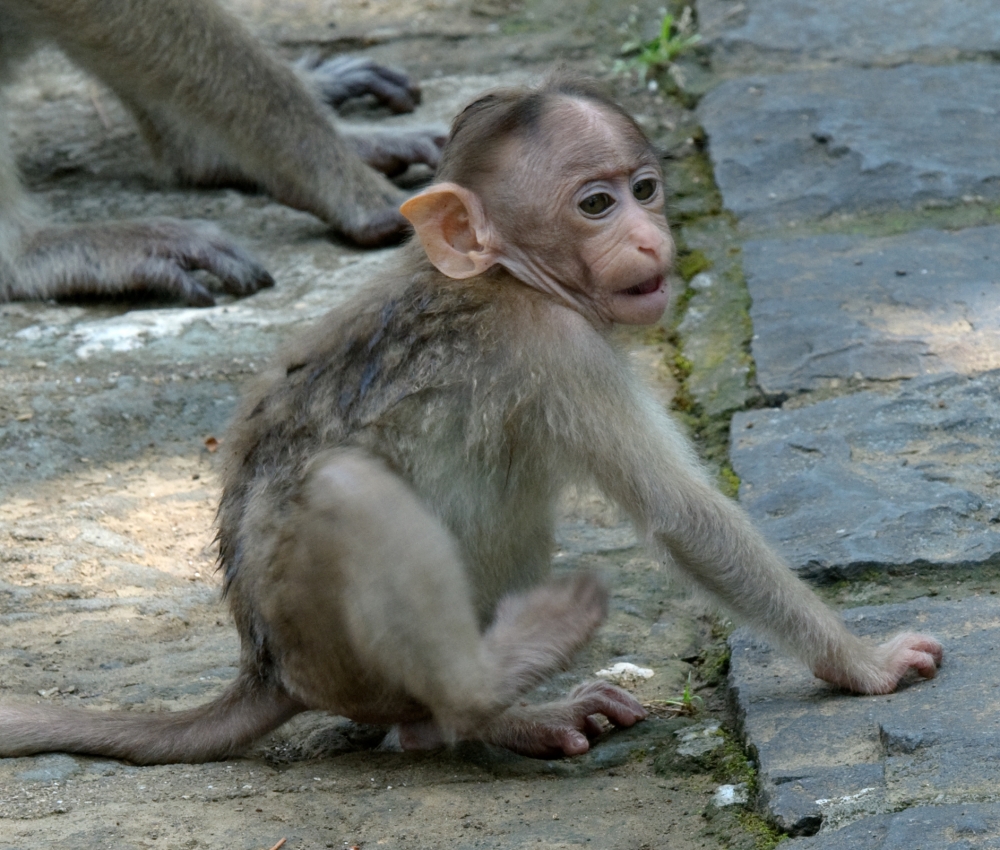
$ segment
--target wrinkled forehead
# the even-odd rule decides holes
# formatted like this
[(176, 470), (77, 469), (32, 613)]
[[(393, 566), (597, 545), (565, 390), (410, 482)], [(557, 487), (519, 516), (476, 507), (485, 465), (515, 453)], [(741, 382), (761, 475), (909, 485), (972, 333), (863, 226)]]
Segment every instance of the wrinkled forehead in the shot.
[(512, 139), (506, 146), (502, 154), (508, 174), (514, 169), (532, 175), (537, 179), (556, 179), (563, 183), (581, 182), (614, 173), (629, 173), (646, 164), (658, 168), (658, 158), (651, 144), (631, 121), (599, 104), (584, 100), (563, 97), (556, 100), (536, 127), (529, 133)]

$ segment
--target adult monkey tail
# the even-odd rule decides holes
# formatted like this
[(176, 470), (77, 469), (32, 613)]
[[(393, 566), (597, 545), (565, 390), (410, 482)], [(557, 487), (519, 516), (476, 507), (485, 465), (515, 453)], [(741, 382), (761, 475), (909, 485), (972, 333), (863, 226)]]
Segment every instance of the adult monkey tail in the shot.
[(0, 757), (14, 757), (45, 752), (68, 752), (123, 759), (135, 764), (194, 763), (221, 760), (239, 753), (254, 740), (279, 726), (306, 708), (280, 688), (242, 673), (216, 700), (194, 709), (172, 712), (97, 711), (89, 709), (47, 705), (8, 704), (0, 706), (0, 727), (5, 731), (0, 743)]

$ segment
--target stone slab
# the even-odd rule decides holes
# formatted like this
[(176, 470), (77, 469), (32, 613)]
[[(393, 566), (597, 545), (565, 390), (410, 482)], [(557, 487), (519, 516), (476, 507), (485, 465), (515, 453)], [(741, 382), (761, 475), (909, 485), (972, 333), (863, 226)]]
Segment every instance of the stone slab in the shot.
[(697, 0), (699, 30), (712, 50), (713, 65), (726, 72), (821, 63), (875, 64), (892, 65), (907, 61), (943, 62), (962, 57), (992, 57), (1000, 38), (1000, 6), (990, 0), (967, 0), (951, 3), (940, 0), (847, 0), (834, 4), (818, 0)]
[(920, 378), (887, 393), (866, 392), (832, 399), (798, 409), (766, 409), (737, 414), (732, 421), (730, 454), (734, 470), (741, 479), (740, 500), (764, 533), (803, 575), (830, 582), (871, 572), (1000, 564), (1000, 463), (995, 452), (1000, 436), (1000, 370), (973, 377), (946, 375)]
[[(947, 841), (903, 844), (887, 835), (918, 835), (916, 821), (890, 818), (872, 822), (873, 835), (883, 836), (855, 844), (819, 840), (824, 834), (858, 820), (896, 811), (905, 806), (923, 807), (957, 803), (989, 803), (989, 834), (996, 840), (1000, 793), (996, 781), (996, 764), (1000, 754), (1000, 668), (993, 662), (1000, 637), (1000, 599), (986, 594), (957, 601), (918, 599), (906, 603), (853, 609), (844, 615), (852, 631), (880, 640), (907, 628), (935, 634), (945, 646), (944, 662), (935, 681), (911, 683), (892, 695), (863, 697), (840, 692), (812, 677), (805, 667), (740, 630), (731, 640), (730, 684), (746, 741), (758, 757), (760, 797), (768, 815), (783, 829), (797, 836), (821, 830), (816, 842), (802, 842), (802, 847), (907, 848), (979, 847), (997, 844), (954, 844)], [(968, 806), (938, 808), (937, 835), (960, 836)]]
[(873, 212), (895, 208), (913, 208), (927, 203), (958, 202), (964, 197), (1000, 198), (1000, 148), (994, 143), (1000, 132), (1000, 66), (973, 63), (946, 67), (905, 66), (891, 69), (844, 69), (750, 76), (723, 83), (703, 98), (697, 112), (709, 138), (709, 150), (726, 207), (752, 226), (775, 226), (822, 218), (838, 212)]
[(789, 841), (781, 845), (784, 850), (975, 850), (1000, 847), (1000, 806), (994, 803), (968, 804), (964, 803), (929, 807), (918, 806), (896, 813), (880, 815), (866, 819), (838, 831)]
[(1000, 226), (971, 228), (958, 232), (922, 231), (884, 238), (826, 235), (795, 239), (751, 240), (744, 244), (743, 263), (750, 296), (754, 335), (752, 346), (759, 385), (768, 396), (782, 396), (826, 386), (839, 379), (892, 380), (942, 372), (976, 373), (1000, 367), (1000, 315), (995, 308), (1000, 290)]

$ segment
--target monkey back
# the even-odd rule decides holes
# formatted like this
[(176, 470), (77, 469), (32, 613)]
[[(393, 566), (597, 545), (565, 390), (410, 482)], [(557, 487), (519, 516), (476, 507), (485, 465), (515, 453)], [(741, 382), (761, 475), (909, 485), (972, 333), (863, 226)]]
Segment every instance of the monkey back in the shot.
[(425, 263), (408, 273), (405, 258), (399, 268), (354, 300), (328, 314), (296, 345), (284, 353), (245, 398), (228, 433), (218, 534), (225, 592), (229, 593), (239, 620), (239, 587), (258, 583), (276, 550), (312, 458), (337, 447), (357, 447), (378, 458), (408, 482), (456, 536), (471, 570), (480, 574), (473, 583), (484, 590), (476, 605), (485, 619), (499, 595), (516, 586), (528, 586), (548, 569), (552, 529), (551, 503), (558, 487), (550, 460), (539, 461), (545, 439), (525, 431), (525, 424), (546, 421), (537, 411), (544, 402), (544, 367), (531, 359), (531, 344), (518, 329), (536, 324), (525, 320), (524, 310), (545, 309), (545, 299), (499, 269), (472, 283), (447, 279)]

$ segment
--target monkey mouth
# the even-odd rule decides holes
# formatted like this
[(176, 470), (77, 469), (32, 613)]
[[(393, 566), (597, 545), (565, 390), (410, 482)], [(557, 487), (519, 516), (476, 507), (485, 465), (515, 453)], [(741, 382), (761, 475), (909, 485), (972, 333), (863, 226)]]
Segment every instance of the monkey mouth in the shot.
[(620, 291), (620, 294), (628, 296), (641, 296), (651, 294), (660, 290), (664, 283), (664, 279), (663, 275), (658, 275), (632, 287)]

